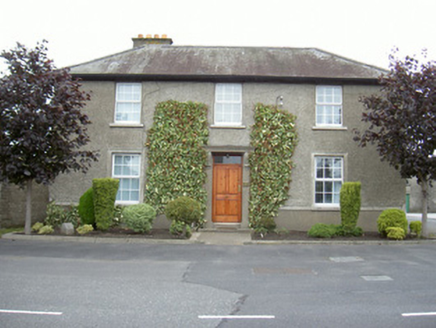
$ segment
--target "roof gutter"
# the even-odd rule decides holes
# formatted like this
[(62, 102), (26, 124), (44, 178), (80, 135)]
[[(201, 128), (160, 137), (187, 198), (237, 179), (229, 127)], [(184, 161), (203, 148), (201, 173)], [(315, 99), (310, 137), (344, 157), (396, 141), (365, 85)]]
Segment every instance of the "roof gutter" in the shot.
[(134, 74), (71, 74), (75, 77), (85, 81), (130, 81), (134, 82), (147, 81), (162, 81), (167, 82), (171, 81), (184, 82), (232, 82), (241, 83), (245, 82), (264, 83), (282, 83), (303, 84), (307, 83), (314, 84), (323, 84), (321, 83), (336, 84), (363, 85), (379, 85), (379, 82), (377, 78), (362, 78), (334, 77), (336, 78), (322, 77), (274, 76), (260, 76), (238, 75), (166, 75)]

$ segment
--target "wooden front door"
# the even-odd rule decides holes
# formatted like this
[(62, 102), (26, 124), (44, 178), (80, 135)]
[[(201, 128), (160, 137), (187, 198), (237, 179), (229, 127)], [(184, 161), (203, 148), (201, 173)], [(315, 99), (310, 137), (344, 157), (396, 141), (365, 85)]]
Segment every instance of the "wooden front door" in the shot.
[(242, 156), (238, 155), (214, 155), (213, 176), (213, 209), (212, 220), (213, 222), (236, 223), (241, 222), (241, 214), (242, 208), (241, 204), (242, 200)]

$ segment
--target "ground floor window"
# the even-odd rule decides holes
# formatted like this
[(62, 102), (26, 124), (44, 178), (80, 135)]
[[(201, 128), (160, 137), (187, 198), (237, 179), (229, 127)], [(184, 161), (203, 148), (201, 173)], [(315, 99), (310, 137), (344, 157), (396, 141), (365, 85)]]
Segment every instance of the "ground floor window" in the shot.
[(339, 205), (339, 197), (340, 191), (343, 181), (343, 158), (341, 157), (315, 156), (315, 204)]
[(140, 155), (134, 154), (113, 154), (112, 177), (118, 179), (119, 179), (120, 183), (116, 199), (117, 202), (124, 203), (139, 203), (140, 187)]

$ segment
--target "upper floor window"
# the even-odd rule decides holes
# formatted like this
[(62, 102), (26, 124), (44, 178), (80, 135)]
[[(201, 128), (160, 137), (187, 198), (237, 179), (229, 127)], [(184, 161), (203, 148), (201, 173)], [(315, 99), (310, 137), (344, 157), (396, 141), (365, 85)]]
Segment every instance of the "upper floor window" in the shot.
[(233, 126), (237, 126), (242, 124), (242, 84), (216, 84), (215, 97), (215, 117), (214, 121), (216, 125)]
[(342, 86), (316, 86), (316, 126), (329, 126), (331, 125), (338, 126), (342, 125)]
[(116, 88), (116, 96), (115, 119), (115, 123), (140, 123), (141, 103), (141, 83), (117, 83)]
[(337, 157), (315, 156), (315, 204), (320, 205), (339, 205), (340, 191), (343, 180), (343, 157)]
[(134, 154), (114, 154), (113, 157), (112, 173), (112, 177), (119, 179), (119, 187), (116, 199), (117, 202), (126, 203), (138, 203), (140, 195), (140, 155)]

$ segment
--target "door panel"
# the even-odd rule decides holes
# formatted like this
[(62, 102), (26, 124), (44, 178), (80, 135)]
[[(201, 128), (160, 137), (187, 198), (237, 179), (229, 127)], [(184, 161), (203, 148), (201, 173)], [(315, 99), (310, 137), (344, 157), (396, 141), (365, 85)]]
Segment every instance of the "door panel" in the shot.
[(241, 208), (242, 194), (241, 190), (242, 178), (242, 168), (241, 164), (218, 164), (214, 162), (213, 173), (213, 205), (212, 222), (241, 222)]

